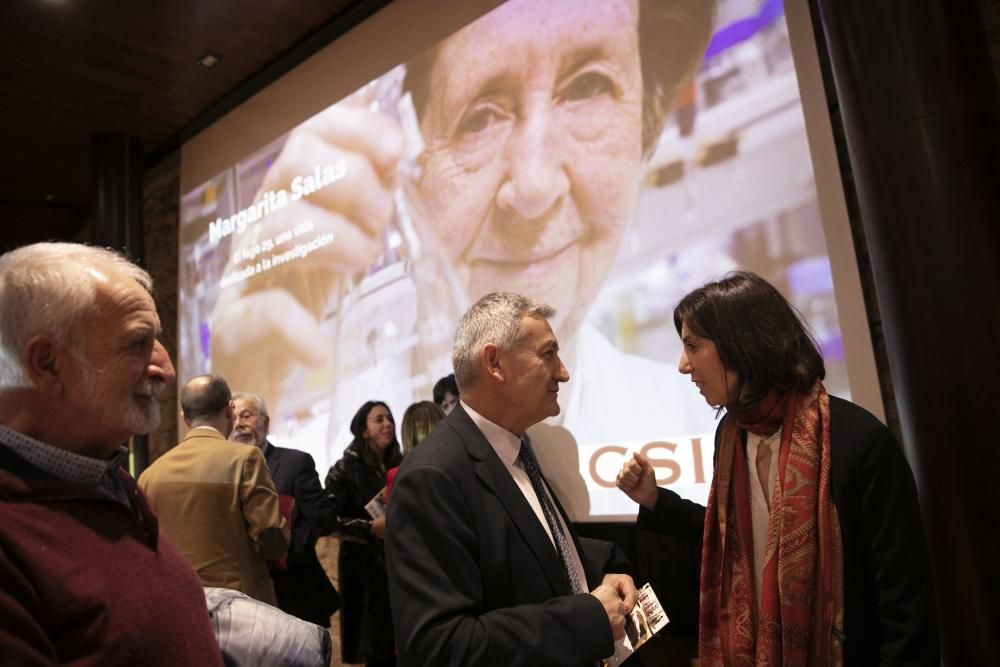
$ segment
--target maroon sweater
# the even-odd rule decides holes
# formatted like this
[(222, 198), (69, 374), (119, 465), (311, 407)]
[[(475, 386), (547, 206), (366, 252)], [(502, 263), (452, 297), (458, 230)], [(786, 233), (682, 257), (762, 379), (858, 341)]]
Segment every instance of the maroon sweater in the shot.
[(0, 444), (0, 661), (5, 665), (46, 665), (59, 663), (80, 666), (142, 665), (146, 666), (223, 665), (209, 621), (203, 590), (194, 570), (164, 533), (132, 478), (122, 468), (117, 471), (130, 500), (131, 509), (95, 489), (51, 478)]

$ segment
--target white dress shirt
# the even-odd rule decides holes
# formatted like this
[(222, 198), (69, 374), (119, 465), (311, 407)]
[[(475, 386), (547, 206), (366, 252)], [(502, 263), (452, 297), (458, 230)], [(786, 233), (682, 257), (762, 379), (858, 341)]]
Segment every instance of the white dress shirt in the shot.
[[(521, 445), (521, 438), (487, 419), (460, 400), (462, 406), (475, 424), (483, 434), (509, 473), (529, 504), (553, 545), (554, 549), (558, 550), (536, 493), (526, 472), (518, 461)], [(556, 511), (556, 516), (566, 537), (570, 552), (568, 557), (576, 571), (579, 581), (586, 583), (587, 580), (583, 566), (570, 532), (560, 512)], [(551, 490), (546, 489), (553, 507), (557, 504), (552, 500)]]
[(228, 439), (223, 433), (213, 426), (205, 424), (190, 428), (188, 432), (189, 434), (194, 431), (200, 429), (205, 429), (213, 431), (225, 439)]

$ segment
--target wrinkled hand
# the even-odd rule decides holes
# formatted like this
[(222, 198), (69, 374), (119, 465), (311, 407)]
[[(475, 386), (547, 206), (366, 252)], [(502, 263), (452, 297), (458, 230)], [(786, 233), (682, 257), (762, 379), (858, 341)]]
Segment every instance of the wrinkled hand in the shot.
[(385, 531), (386, 525), (384, 516), (372, 520), (370, 526), (370, 532), (376, 537), (383, 540), (385, 539)]
[(647, 510), (653, 510), (657, 501), (658, 493), (654, 470), (648, 460), (640, 453), (634, 451), (632, 459), (626, 461), (616, 479), (616, 486), (632, 499)]
[(599, 600), (603, 606), (608, 617), (614, 641), (620, 640), (625, 634), (625, 618), (628, 611), (625, 603), (620, 596), (618, 590), (611, 585), (602, 583), (602, 584), (589, 593)]
[(323, 312), (335, 290), (353, 274), (368, 267), (382, 251), (380, 236), (394, 212), (392, 188), (403, 146), (401, 129), (394, 120), (354, 103), (342, 103), (329, 108), (294, 130), (268, 171), (257, 195), (281, 189), (291, 192), (294, 178), (311, 175), (316, 167), (333, 166), (341, 177), (335, 182), (276, 211), (249, 226), (247, 231), (234, 237), (224, 275), (242, 268), (253, 261), (236, 259), (265, 240), (272, 240), (308, 221), (313, 229), (259, 254), (267, 257), (290, 250), (297, 244), (332, 234), (334, 241), (221, 291), (212, 319), (212, 370), (227, 377), (232, 388), (254, 391), (278, 403), (281, 389), (294, 363), (315, 367), (326, 362), (331, 344), (319, 329)]

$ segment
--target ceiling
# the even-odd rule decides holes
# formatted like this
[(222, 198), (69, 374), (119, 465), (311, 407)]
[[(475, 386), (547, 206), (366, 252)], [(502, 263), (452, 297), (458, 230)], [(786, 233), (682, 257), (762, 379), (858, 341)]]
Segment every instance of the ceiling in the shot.
[[(126, 133), (140, 138), (147, 167), (215, 118), (381, 7), (389, 0), (156, 0), (141, 2), (122, 0), (5, 0), (0, 9), (0, 20), (6, 28), (0, 52), (0, 250), (39, 240), (86, 238), (93, 196), (90, 138), (102, 132)], [(211, 69), (199, 64), (199, 58), (209, 50), (222, 56)]]
[[(0, 4), (0, 20), (7, 28), (0, 49), (0, 250), (43, 239), (86, 239), (93, 198), (90, 138), (102, 132), (128, 133), (141, 140), (147, 168), (214, 119), (386, 4), (388, 0), (6, 0)], [(979, 0), (995, 64), (1000, 60), (1000, 0)], [(213, 68), (202, 67), (197, 60), (209, 50), (223, 56)]]

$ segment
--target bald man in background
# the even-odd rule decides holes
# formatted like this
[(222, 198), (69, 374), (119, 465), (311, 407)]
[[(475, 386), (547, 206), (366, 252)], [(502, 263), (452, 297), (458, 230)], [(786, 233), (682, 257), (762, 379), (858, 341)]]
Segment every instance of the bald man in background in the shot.
[(178, 545), (198, 574), (204, 586), (234, 589), (277, 607), (275, 591), (265, 560), (279, 558), (287, 554), (290, 538), (289, 525), (280, 513), (278, 496), (263, 456), (257, 447), (226, 440), (234, 427), (235, 417), (230, 388), (220, 376), (205, 375), (193, 378), (182, 388), (180, 397), (183, 417), (190, 430), (184, 440), (153, 463), (139, 478), (139, 485), (148, 496), (164, 530)]

